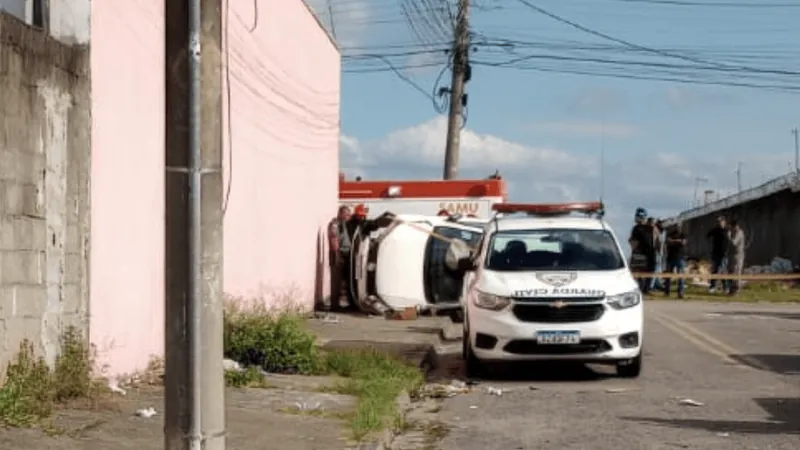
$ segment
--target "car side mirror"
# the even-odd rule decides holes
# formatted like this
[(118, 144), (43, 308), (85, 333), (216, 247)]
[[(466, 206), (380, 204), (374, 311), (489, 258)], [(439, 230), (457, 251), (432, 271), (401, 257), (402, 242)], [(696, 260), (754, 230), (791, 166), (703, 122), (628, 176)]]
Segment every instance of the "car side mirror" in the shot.
[(477, 265), (474, 259), (470, 257), (465, 258), (458, 259), (458, 270), (465, 272), (473, 271), (477, 269)]

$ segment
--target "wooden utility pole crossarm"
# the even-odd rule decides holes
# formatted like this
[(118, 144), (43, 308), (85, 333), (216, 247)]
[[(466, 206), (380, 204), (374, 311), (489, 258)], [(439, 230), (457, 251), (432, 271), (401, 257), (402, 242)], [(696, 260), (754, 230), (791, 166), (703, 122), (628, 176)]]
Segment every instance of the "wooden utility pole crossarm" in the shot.
[(166, 25), (165, 50), (166, 103), (165, 188), (165, 304), (165, 449), (170, 450), (225, 450), (225, 410), (222, 343), (222, 151), (222, 115), (221, 2), (217, 0), (164, 0)]
[(450, 104), (445, 154), (444, 175), (445, 180), (457, 178), (460, 156), (460, 137), (462, 125), (462, 116), (464, 108), (464, 89), (469, 68), (468, 60), (470, 41), (469, 17), (470, 13), (470, 0), (460, 0), (455, 30), (453, 51), (452, 80), (450, 90)]

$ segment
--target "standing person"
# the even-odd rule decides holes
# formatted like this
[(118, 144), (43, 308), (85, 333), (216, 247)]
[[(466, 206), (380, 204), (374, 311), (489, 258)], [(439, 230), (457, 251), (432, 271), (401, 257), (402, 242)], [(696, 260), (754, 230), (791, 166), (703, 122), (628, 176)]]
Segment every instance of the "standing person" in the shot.
[(375, 219), (368, 219), (369, 209), (363, 204), (359, 204), (354, 207), (352, 214), (345, 224), (345, 228), (351, 240), (351, 250), (346, 256), (343, 266), (342, 274), (348, 305), (344, 308), (349, 309), (359, 309), (357, 286), (354, 283), (356, 274), (353, 273), (357, 266), (353, 268), (354, 260), (351, 255), (358, 256), (363, 240), (375, 231), (383, 227), (388, 227), (397, 218), (393, 213), (386, 212)]
[[(712, 274), (718, 274), (725, 271), (723, 267), (725, 261), (725, 257), (728, 245), (728, 237), (727, 222), (724, 216), (717, 217), (717, 225), (707, 233), (707, 237), (711, 242), (711, 270)], [(718, 282), (717, 278), (710, 281), (709, 292), (712, 293), (716, 292)]]
[(330, 305), (327, 305), (333, 310), (339, 310), (341, 307), (341, 302), (343, 283), (346, 280), (345, 275), (345, 266), (349, 265), (350, 254), (352, 247), (353, 237), (353, 233), (349, 231), (347, 224), (350, 221), (351, 213), (349, 206), (344, 205), (339, 208), (337, 216), (329, 223), (328, 230), (329, 250), (330, 284)]
[[(648, 221), (648, 225), (654, 229), (655, 239), (654, 247), (655, 251), (655, 262), (654, 273), (661, 273), (663, 269), (664, 244), (662, 236), (664, 231), (663, 227), (663, 223), (659, 218), (658, 220), (651, 218)], [(663, 290), (664, 288), (661, 277), (654, 277), (651, 286), (651, 290)]]
[[(742, 275), (745, 255), (746, 239), (744, 232), (736, 219), (732, 219), (729, 224), (729, 235), (727, 257), (727, 266), (729, 274), (738, 276)], [(727, 280), (727, 290), (730, 295), (735, 295), (739, 292), (741, 284), (741, 280)]]
[[(652, 273), (655, 269), (656, 262), (655, 253), (655, 229), (647, 224), (647, 211), (640, 207), (635, 211), (635, 223), (631, 231), (629, 239), (629, 244), (631, 247), (631, 269), (637, 272), (643, 272)], [(640, 290), (643, 294), (649, 293), (651, 288), (652, 278), (648, 277), (638, 279)]]
[[(670, 273), (684, 274), (686, 266), (685, 255), (687, 240), (680, 224), (676, 224), (667, 232), (666, 243), (666, 273)], [(685, 298), (685, 279), (681, 277), (678, 281), (678, 298), (682, 299)], [(665, 296), (669, 297), (671, 292), (672, 278), (665, 278)]]

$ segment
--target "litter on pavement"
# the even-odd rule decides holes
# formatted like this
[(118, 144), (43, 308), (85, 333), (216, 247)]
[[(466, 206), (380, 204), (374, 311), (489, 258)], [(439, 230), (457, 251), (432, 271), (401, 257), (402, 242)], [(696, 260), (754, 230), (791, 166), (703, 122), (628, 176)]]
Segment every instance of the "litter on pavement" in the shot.
[(297, 401), (299, 402), (295, 402), (295, 406), (296, 406), (298, 411), (314, 411), (319, 410), (321, 406), (321, 402), (317, 402), (313, 403), (313, 404), (301, 401)]
[(492, 387), (487, 387), (487, 391), (486, 389), (487, 394), (492, 395), (498, 396), (502, 396), (504, 391), (500, 388)]
[(110, 391), (124, 396), (128, 393), (125, 389), (121, 388), (119, 384), (119, 380), (113, 379), (115, 380), (109, 380), (108, 385)]
[(682, 398), (684, 399), (680, 399), (678, 403), (683, 406), (701, 407), (706, 405), (703, 403), (692, 399), (686, 398)]
[(156, 410), (152, 407), (147, 407), (149, 408), (145, 408), (137, 410), (135, 414), (136, 416), (144, 418), (150, 418), (156, 415), (157, 414)]
[(458, 380), (454, 380), (449, 384), (443, 384), (435, 383), (424, 386), (420, 391), (419, 395), (423, 398), (448, 398), (455, 397), (456, 395), (469, 393), (471, 389), (465, 382)]

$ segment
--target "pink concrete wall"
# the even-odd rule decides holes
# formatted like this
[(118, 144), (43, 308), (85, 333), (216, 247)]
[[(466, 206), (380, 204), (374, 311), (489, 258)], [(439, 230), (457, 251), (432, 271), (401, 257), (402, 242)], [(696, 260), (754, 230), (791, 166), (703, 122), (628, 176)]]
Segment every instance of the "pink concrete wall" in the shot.
[[(318, 236), (325, 223), (334, 214), (337, 200), (340, 74), (340, 55), (301, 0), (271, 0), (259, 2), (258, 24), (253, 31), (254, 13), (251, 2), (232, 2), (229, 17), (230, 38), (231, 122), (232, 161), (226, 156), (225, 167), (231, 189), (225, 220), (225, 289), (234, 296), (294, 291), (310, 307), (318, 280)], [(164, 93), (163, 70), (163, 2), (151, 0), (92, 1), (93, 152), (92, 175), (91, 335), (110, 376), (141, 370), (153, 355), (163, 355), (164, 276), (163, 199)]]
[(232, 110), (232, 140), (233, 150), (230, 200), (225, 220), (225, 287), (227, 292), (236, 295), (263, 295), (268, 298), (289, 293), (308, 307), (312, 307), (319, 258), (317, 240), (321, 229), (335, 214), (338, 195), (338, 154), (340, 87), (340, 55), (304, 4), (298, 0), (272, 0), (259, 3), (259, 13), (255, 17), (252, 2), (231, 2), (230, 27), (230, 63)]

